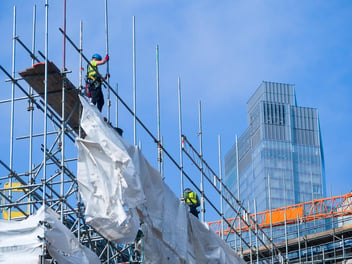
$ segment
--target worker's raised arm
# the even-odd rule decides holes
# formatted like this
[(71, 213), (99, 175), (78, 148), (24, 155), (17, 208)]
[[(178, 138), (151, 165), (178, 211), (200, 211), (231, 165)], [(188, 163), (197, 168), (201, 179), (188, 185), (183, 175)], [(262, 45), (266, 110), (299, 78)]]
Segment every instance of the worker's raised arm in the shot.
[(109, 55), (106, 55), (104, 59), (102, 60), (98, 60), (96, 63), (96, 65), (102, 65), (106, 63), (109, 59)]

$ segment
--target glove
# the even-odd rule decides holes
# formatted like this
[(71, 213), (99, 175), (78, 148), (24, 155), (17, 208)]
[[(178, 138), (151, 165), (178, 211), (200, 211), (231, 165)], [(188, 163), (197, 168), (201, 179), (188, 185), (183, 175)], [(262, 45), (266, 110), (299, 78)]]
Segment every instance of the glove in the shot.
[(106, 61), (110, 60), (109, 59), (109, 55), (106, 55), (105, 58)]

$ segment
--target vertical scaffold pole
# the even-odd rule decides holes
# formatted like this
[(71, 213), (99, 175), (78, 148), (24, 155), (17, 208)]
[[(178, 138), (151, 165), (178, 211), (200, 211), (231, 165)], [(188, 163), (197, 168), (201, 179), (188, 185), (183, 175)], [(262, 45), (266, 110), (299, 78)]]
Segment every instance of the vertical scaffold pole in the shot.
[(223, 187), (222, 168), (221, 150), (221, 137), (222, 136), (218, 135), (218, 155), (219, 165), (219, 169), (220, 187), (219, 185), (220, 191), (220, 203), (221, 221), (221, 238), (224, 239), (224, 220), (223, 203)]
[(133, 104), (134, 122), (133, 120), (134, 128), (134, 145), (138, 144), (137, 143), (136, 118), (136, 49), (135, 26), (135, 17), (134, 15), (132, 20), (133, 26)]
[(271, 193), (271, 189), (270, 176), (268, 173), (268, 190), (269, 202), (270, 218), (270, 236), (271, 242), (270, 240), (271, 248), (271, 253), (272, 263), (274, 263), (274, 257), (273, 240), (273, 234), (272, 217), (272, 208)]
[(179, 76), (178, 78), (178, 106), (179, 124), (179, 130), (180, 148), (180, 184), (181, 188), (180, 193), (180, 197), (183, 197), (184, 184), (183, 175), (183, 144), (182, 125), (182, 117), (181, 98), (181, 81)]
[(157, 44), (156, 49), (156, 85), (157, 105), (157, 127), (158, 151), (158, 167), (161, 178), (163, 178), (162, 171), (162, 150), (161, 146), (160, 124), (160, 95), (159, 76), (159, 47)]
[(237, 180), (236, 178), (237, 182), (237, 198), (240, 202), (240, 183), (239, 166), (239, 160), (238, 143), (238, 139), (237, 135), (235, 135), (235, 139), (236, 153), (236, 168)]
[[(79, 59), (79, 85), (80, 89), (83, 89), (83, 84), (82, 80), (83, 76), (83, 51), (83, 23), (81, 19), (80, 24), (80, 40)], [(77, 235), (77, 240), (80, 241), (81, 235), (81, 197), (79, 193), (78, 192), (77, 201), (78, 216), (77, 227), (78, 232)], [(79, 109), (79, 114), (81, 117), (82, 108), (81, 106)], [(81, 128), (79, 125), (79, 137), (81, 137)]]
[[(79, 57), (79, 88), (81, 89), (85, 89), (83, 86), (83, 70), (84, 72), (83, 63), (83, 23), (81, 19), (80, 24), (80, 40)], [(81, 136), (81, 132), (82, 134), (81, 127), (79, 124), (79, 130), (78, 132), (80, 138)], [(82, 112), (82, 107), (79, 107), (79, 116), (81, 116)], [(80, 120), (79, 123), (80, 125)]]
[(63, 32), (64, 30), (63, 39), (63, 60), (62, 73), (63, 77), (62, 86), (62, 105), (61, 110), (62, 108), (61, 123), (61, 162), (60, 167), (61, 165), (60, 192), (60, 203), (61, 209), (60, 214), (61, 222), (63, 222), (64, 202), (63, 200), (64, 196), (64, 176), (65, 156), (65, 89), (66, 67), (66, 0), (64, 0), (63, 3)]
[[(342, 244), (342, 255), (344, 261), (346, 257), (345, 252), (345, 247), (344, 236), (342, 233), (341, 237), (342, 241), (341, 240)], [(312, 263), (314, 263), (313, 260), (313, 247), (311, 251), (312, 253)]]
[[(116, 96), (116, 106), (115, 110), (116, 114), (115, 112), (116, 116), (115, 115), (116, 120), (115, 120), (116, 122), (116, 127), (118, 127), (118, 120), (119, 122), (118, 115), (118, 96)], [(118, 95), (118, 82), (116, 85), (116, 95)]]
[[(15, 84), (16, 83), (12, 82), (12, 88), (11, 107), (11, 126), (10, 137), (11, 135), (10, 142), (10, 169), (13, 170), (13, 148), (14, 128), (14, 97), (15, 93), (14, 92), (15, 88)], [(12, 77), (14, 80), (15, 76), (15, 65), (16, 45), (16, 6), (14, 6), (13, 11), (13, 34), (12, 45), (13, 43), (12, 50)]]
[(203, 156), (202, 137), (202, 122), (201, 105), (201, 101), (199, 101), (199, 133), (198, 131), (199, 138), (200, 156), (200, 161), (201, 179), (200, 183), (201, 199), (201, 217), (203, 224), (205, 221), (205, 207), (204, 188), (204, 181), (203, 162)]
[[(237, 135), (235, 135), (235, 139), (236, 153), (236, 170), (237, 192), (237, 197), (238, 201), (242, 201), (240, 199), (240, 183), (239, 166), (239, 159), (238, 144), (238, 140)], [(242, 238), (241, 240), (242, 232), (240, 228), (239, 231), (240, 238), (239, 240), (240, 246), (241, 248), (241, 244)], [(235, 242), (235, 247), (237, 247), (237, 241), (238, 239), (236, 237)], [(238, 207), (239, 212), (240, 211), (240, 207)], [(239, 226), (240, 224), (241, 220), (240, 222), (239, 220)]]
[[(108, 21), (108, 5), (107, 0), (105, 0), (105, 26), (106, 44), (106, 54), (109, 54), (109, 40)], [(110, 121), (110, 109), (111, 105), (110, 94), (110, 85), (107, 86), (107, 120)], [(109, 84), (110, 75), (109, 72), (109, 61), (107, 61), (107, 70), (106, 79), (108, 84)]]
[[(46, 154), (47, 148), (47, 113), (48, 105), (47, 107), (48, 97), (48, 44), (48, 10), (49, 12), (48, 0), (45, 0), (45, 66), (44, 75), (45, 79), (44, 84), (44, 103), (45, 101), (44, 110), (44, 123), (43, 150), (44, 148), (43, 154), (44, 152), (43, 159), (43, 174), (42, 178), (43, 190), (42, 204), (45, 205), (46, 199), (46, 178), (47, 152)], [(42, 248), (42, 263), (46, 262), (45, 261), (46, 245), (44, 244)]]
[(66, 0), (64, 0), (63, 3), (63, 33), (64, 31), (63, 38), (63, 69), (63, 73), (65, 72), (66, 64)]
[(239, 216), (238, 226), (240, 239), (239, 240), (239, 247), (240, 255), (243, 259), (243, 255), (242, 240), (242, 226), (241, 228), (242, 222), (241, 218), (243, 211), (240, 207), (239, 209), (239, 214), (240, 218)]
[(82, 58), (83, 52), (83, 23), (81, 19), (80, 24), (80, 43), (79, 56), (80, 54), (79, 61), (79, 69), (80, 67), (79, 74), (79, 87), (82, 88), (83, 88), (83, 74), (82, 74), (84, 69), (83, 68), (83, 62)]
[[(29, 118), (29, 123), (30, 121), (29, 128), (30, 131), (29, 136), (29, 175), (28, 184), (32, 184), (32, 179), (33, 175), (32, 171), (33, 155), (33, 109), (34, 111), (32, 100), (28, 100), (28, 104)], [(35, 54), (35, 50), (36, 22), (36, 5), (34, 5), (33, 8), (33, 12), (32, 33), (32, 54)], [(31, 215), (33, 212), (33, 205), (31, 205), (31, 196), (29, 196), (28, 200), (30, 204), (30, 209), (29, 211)], [(28, 93), (31, 98), (32, 98), (33, 94), (33, 90), (31, 86), (29, 86)], [(33, 57), (31, 62), (33, 66), (35, 61)]]
[(45, 205), (46, 182), (46, 176), (47, 152), (46, 154), (47, 148), (47, 108), (48, 82), (48, 14), (49, 8), (48, 4), (48, 0), (46, 0), (45, 3), (45, 75), (44, 73), (45, 78), (44, 87), (45, 87), (44, 92), (44, 99), (45, 103), (44, 110), (44, 138), (43, 136), (44, 143), (43, 141), (44, 149), (43, 171), (42, 183), (43, 185), (43, 205)]
[(287, 211), (285, 207), (285, 220), (284, 224), (285, 234), (285, 249), (286, 253), (285, 254), (286, 260), (288, 260), (288, 241), (287, 226)]
[(247, 220), (250, 225), (249, 234), (249, 241), (250, 249), (249, 247), (250, 253), (250, 262), (251, 264), (253, 263), (253, 259), (252, 242), (252, 235), (251, 228), (250, 211), (251, 211), (250, 208), (250, 202), (248, 199), (248, 214), (247, 214), (245, 219)]
[[(162, 159), (161, 166), (161, 171), (162, 179), (165, 179), (164, 172), (164, 161), (163, 163), (164, 157), (164, 153), (165, 152), (161, 151), (161, 161)], [(163, 138), (161, 135), (161, 145), (163, 145)]]
[[(16, 83), (12, 82), (11, 103), (11, 118), (10, 123), (11, 121), (10, 140), (10, 168), (12, 172), (13, 170), (13, 151), (14, 131), (14, 113), (15, 93), (15, 84)], [(14, 6), (13, 13), (13, 34), (12, 45), (13, 43), (12, 50), (12, 77), (14, 80), (15, 76), (15, 65), (16, 45), (16, 6)], [(8, 220), (12, 219), (11, 218), (11, 207), (9, 207), (8, 212)], [(12, 187), (12, 177), (9, 177), (9, 186)], [(12, 195), (12, 189), (10, 189), (9, 192), (9, 197), (11, 201)]]
[[(255, 238), (256, 255), (256, 264), (259, 264), (259, 254), (258, 237), (258, 226), (259, 225), (255, 224), (255, 233), (257, 234)], [(254, 199), (254, 215), (255, 221), (257, 224), (257, 210), (256, 199)]]
[(297, 235), (298, 247), (299, 263), (301, 263), (301, 250), (300, 235), (300, 226), (299, 217), (297, 214)]

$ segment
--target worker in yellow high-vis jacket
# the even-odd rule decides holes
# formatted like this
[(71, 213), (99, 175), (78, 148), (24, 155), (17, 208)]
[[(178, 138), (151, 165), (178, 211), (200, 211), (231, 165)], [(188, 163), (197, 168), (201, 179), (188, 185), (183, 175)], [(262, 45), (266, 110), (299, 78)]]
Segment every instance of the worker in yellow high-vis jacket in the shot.
[(98, 66), (104, 64), (109, 60), (109, 56), (107, 54), (103, 60), (100, 54), (94, 54), (91, 61), (90, 62), (87, 67), (87, 80), (88, 96), (91, 97), (91, 102), (95, 105), (96, 105), (100, 112), (102, 111), (102, 108), (104, 104), (104, 97), (103, 95), (101, 86), (103, 81), (100, 74), (98, 72)]
[(190, 213), (191, 213), (198, 218), (199, 210), (197, 210), (197, 207), (199, 207), (200, 203), (197, 193), (188, 188), (187, 187), (184, 191), (184, 199), (186, 203), (189, 207), (190, 209)]

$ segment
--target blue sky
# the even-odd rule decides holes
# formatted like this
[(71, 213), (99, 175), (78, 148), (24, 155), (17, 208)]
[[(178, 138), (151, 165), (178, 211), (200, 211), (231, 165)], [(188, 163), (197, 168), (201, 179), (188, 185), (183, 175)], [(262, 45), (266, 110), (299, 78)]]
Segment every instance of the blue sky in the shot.
[[(198, 101), (202, 102), (203, 138), (203, 151), (205, 159), (216, 171), (218, 167), (218, 135), (221, 135), (223, 156), (234, 143), (236, 134), (241, 135), (247, 127), (247, 101), (262, 81), (289, 83), (295, 85), (298, 106), (316, 107), (319, 111), (325, 157), (328, 194), (339, 195), (352, 190), (350, 169), (352, 141), (350, 134), (352, 121), (351, 91), (352, 77), (352, 43), (351, 25), (352, 1), (290, 1), (261, 0), (245, 1), (216, 1), (202, 0), (186, 1), (144, 0), (108, 1), (110, 70), (111, 76), (110, 82), (113, 87), (118, 83), (121, 96), (132, 108), (132, 17), (135, 16), (137, 49), (137, 114), (156, 136), (156, 103), (155, 48), (159, 44), (160, 56), (161, 130), (166, 148), (178, 159), (178, 127), (177, 78), (181, 77), (183, 122), (184, 133), (189, 137), (193, 145), (198, 148)], [(13, 0), (3, 2), (0, 14), (0, 25), (2, 29), (0, 62), (11, 73), (13, 5), (16, 5), (17, 21), (17, 35), (30, 48), (32, 41), (32, 7), (36, 4), (37, 12), (36, 50), (44, 51), (44, 0)], [(104, 1), (67, 0), (67, 34), (79, 45), (80, 20), (83, 24), (83, 52), (87, 56), (97, 52), (105, 55), (105, 40)], [(63, 1), (49, 1), (49, 58), (61, 68), (62, 64), (62, 36), (58, 29), (63, 23)], [(0, 132), (1, 160), (8, 162), (9, 120), (9, 106), (0, 105), (0, 116), (5, 128)], [(67, 68), (72, 71), (69, 77), (74, 83), (78, 83), (79, 56), (67, 42)], [(156, 168), (156, 149), (140, 127), (138, 129), (137, 139), (142, 142), (143, 151)], [(125, 129), (125, 138), (133, 143), (133, 123), (126, 111), (120, 110), (119, 125)], [(31, 60), (21, 47), (16, 48), (16, 73), (30, 66)], [(0, 72), (1, 87), (0, 100), (10, 97), (11, 85), (5, 82), (6, 77)], [(27, 133), (20, 123), (15, 124), (17, 136)], [(18, 111), (17, 120), (26, 119), (26, 115)], [(178, 179), (178, 175), (169, 175), (165, 177)], [(170, 180), (170, 185), (178, 190), (175, 183)], [(105, 72), (105, 65), (101, 71)]]

